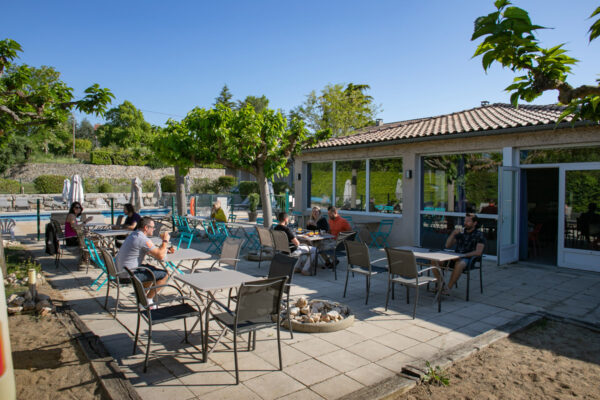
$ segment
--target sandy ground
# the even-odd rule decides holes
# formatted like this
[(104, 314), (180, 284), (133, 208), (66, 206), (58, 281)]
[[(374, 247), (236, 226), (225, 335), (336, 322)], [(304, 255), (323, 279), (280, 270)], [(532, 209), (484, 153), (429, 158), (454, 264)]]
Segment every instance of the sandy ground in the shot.
[(600, 373), (600, 334), (587, 329), (566, 324), (544, 320), (532, 327), (495, 343), (465, 360), (456, 364), (445, 372), (450, 381), (449, 387), (422, 384), (398, 399), (568, 399), (572, 398), (591, 399), (600, 399), (600, 384), (598, 380)]
[[(103, 399), (99, 384), (78, 344), (69, 335), (64, 325), (54, 316), (39, 318), (32, 315), (18, 315), (9, 317), (9, 326), (17, 392), (17, 399), (29, 400), (36, 399), (75, 399), (80, 400)], [(56, 300), (59, 295), (47, 286), (38, 290), (49, 295)]]

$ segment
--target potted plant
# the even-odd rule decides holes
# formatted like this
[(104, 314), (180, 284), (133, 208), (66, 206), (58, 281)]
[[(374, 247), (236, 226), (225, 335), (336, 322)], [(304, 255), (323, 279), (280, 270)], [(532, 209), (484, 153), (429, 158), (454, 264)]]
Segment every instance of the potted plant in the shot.
[(249, 222), (255, 222), (257, 219), (257, 209), (259, 202), (260, 196), (256, 193), (252, 193), (248, 195), (249, 201), (248, 210), (248, 216)]

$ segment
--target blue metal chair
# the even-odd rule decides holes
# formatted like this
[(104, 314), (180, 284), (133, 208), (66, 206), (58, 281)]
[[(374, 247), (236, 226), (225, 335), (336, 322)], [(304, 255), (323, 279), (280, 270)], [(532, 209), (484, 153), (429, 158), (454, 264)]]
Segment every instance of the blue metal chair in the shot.
[(207, 252), (220, 252), (222, 242), (228, 237), (228, 232), (226, 227), (224, 223), (215, 223), (214, 225), (209, 221), (202, 221), (202, 224), (209, 239), (211, 243), (207, 249)]
[(190, 248), (193, 237), (194, 237), (192, 233), (186, 232), (181, 231), (180, 233), (179, 240), (178, 244), (176, 248), (177, 250), (180, 248), (182, 241), (188, 242), (187, 243), (187, 247), (185, 248)]
[[(92, 239), (90, 238), (85, 238), (84, 241), (86, 247), (89, 253), (90, 261), (99, 268), (101, 272), (98, 276), (89, 286), (93, 288), (96, 284), (98, 286), (94, 289), (97, 291), (101, 289), (108, 281), (107, 273), (106, 267), (103, 260), (100, 256)], [(103, 277), (105, 278), (101, 281), (99, 280)]]
[[(389, 219), (381, 220), (377, 231), (373, 232), (370, 232), (371, 239), (370, 247), (382, 248), (388, 246), (387, 239), (391, 232), (394, 220)], [(379, 239), (381, 239), (381, 243), (379, 243)]]

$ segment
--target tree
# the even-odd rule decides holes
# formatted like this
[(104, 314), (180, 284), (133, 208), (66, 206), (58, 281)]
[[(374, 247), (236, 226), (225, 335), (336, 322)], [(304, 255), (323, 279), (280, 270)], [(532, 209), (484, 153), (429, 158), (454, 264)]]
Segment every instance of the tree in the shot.
[(301, 119), (293, 118), (288, 122), (281, 113), (267, 108), (259, 113), (250, 105), (234, 110), (219, 104), (213, 109), (194, 108), (181, 123), (171, 121), (155, 142), (155, 148), (160, 150), (157, 154), (167, 162), (173, 162), (185, 176), (188, 169), (197, 162), (206, 163), (219, 163), (227, 167), (247, 171), (257, 178), (263, 206), (264, 226), (269, 226), (272, 219), (271, 201), (268, 197), (267, 179), (280, 175), (288, 174), (287, 161), (292, 155), (297, 154), (303, 145), (310, 145), (327, 138), (331, 133), (327, 130), (310, 135)]
[[(527, 12), (519, 7), (512, 7), (509, 0), (495, 0), (496, 11), (476, 19), (471, 41), (484, 37), (483, 42), (478, 45), (474, 57), (482, 56), (483, 69), (487, 71), (494, 62), (498, 62), (504, 67), (509, 68), (514, 72), (522, 72), (526, 74), (514, 78), (514, 82), (505, 89), (511, 93), (511, 103), (516, 107), (520, 99), (530, 102), (546, 91), (558, 90), (558, 102), (567, 106), (560, 119), (572, 114), (575, 120), (582, 119), (600, 122), (600, 85), (584, 85), (574, 88), (566, 81), (571, 71), (571, 66), (577, 63), (576, 59), (567, 56), (562, 44), (549, 48), (542, 48), (534, 33), (543, 27), (532, 23)], [(600, 18), (594, 22), (589, 30), (589, 42), (600, 36)], [(591, 14), (590, 18), (600, 15), (600, 6)]]
[(225, 84), (221, 90), (220, 94), (219, 95), (215, 100), (214, 106), (221, 104), (229, 108), (233, 108), (235, 104), (232, 100), (233, 96), (230, 91), (227, 85)]
[(106, 118), (108, 122), (100, 127), (97, 131), (98, 139), (102, 146), (106, 146), (115, 145), (121, 148), (128, 148), (140, 144), (147, 144), (151, 143), (153, 134), (152, 127), (143, 117), (143, 113), (139, 110), (129, 101), (125, 101), (120, 105), (111, 109), (106, 113)]
[(246, 107), (247, 105), (251, 105), (257, 113), (261, 113), (268, 108), (269, 101), (264, 94), (260, 97), (249, 95), (242, 101), (238, 101), (237, 105), (237, 109), (241, 109)]
[(366, 91), (370, 89), (369, 85), (349, 83), (344, 89), (344, 84), (327, 85), (318, 97), (314, 90), (307, 95), (305, 102), (290, 112), (290, 117), (299, 117), (303, 119), (308, 127), (313, 133), (325, 129), (330, 129), (333, 136), (345, 136), (358, 129), (374, 124), (374, 120), (379, 110), (378, 106), (374, 104), (372, 96), (367, 95)]
[(76, 138), (83, 139), (87, 139), (93, 141), (95, 140), (95, 134), (93, 125), (85, 118), (81, 121), (80, 121), (76, 128)]
[[(0, 40), (0, 135), (4, 136), (8, 133), (14, 133), (16, 129), (33, 125), (54, 126), (60, 122), (65, 121), (73, 109), (89, 114), (102, 115), (114, 96), (108, 89), (101, 88), (96, 83), (84, 90), (85, 96), (79, 100), (75, 100), (72, 89), (59, 79), (59, 73), (50, 67), (34, 68), (27, 65), (17, 65), (13, 63), (22, 49), (19, 43), (10, 39)], [(42, 77), (35, 74), (43, 74)]]

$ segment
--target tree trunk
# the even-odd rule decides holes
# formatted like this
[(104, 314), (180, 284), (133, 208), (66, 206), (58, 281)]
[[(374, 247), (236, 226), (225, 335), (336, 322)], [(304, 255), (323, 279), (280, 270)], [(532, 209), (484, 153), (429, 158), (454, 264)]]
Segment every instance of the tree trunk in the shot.
[(259, 168), (256, 176), (259, 188), (262, 206), (264, 225), (266, 227), (271, 227), (272, 216), (271, 199), (269, 198), (268, 187), (268, 183), (262, 168)]
[(179, 167), (175, 167), (175, 174), (176, 194), (177, 210), (179, 215), (185, 215), (187, 210), (186, 198), (185, 183), (184, 176), (180, 175)]

